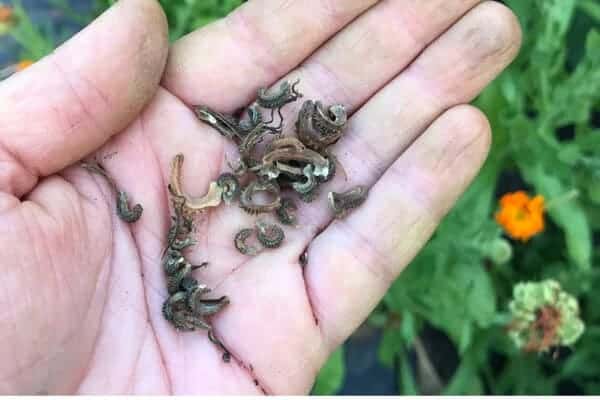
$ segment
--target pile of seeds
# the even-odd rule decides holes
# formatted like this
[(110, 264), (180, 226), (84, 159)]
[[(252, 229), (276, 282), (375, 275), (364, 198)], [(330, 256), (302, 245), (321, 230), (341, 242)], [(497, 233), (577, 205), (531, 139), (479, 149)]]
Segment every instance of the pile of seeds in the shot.
[[(228, 362), (230, 355), (224, 345), (217, 339), (207, 318), (217, 313), (230, 303), (228, 296), (213, 298), (206, 297), (211, 290), (192, 276), (192, 272), (208, 264), (192, 265), (183, 254), (184, 250), (196, 244), (191, 235), (194, 230), (193, 216), (206, 209), (219, 206), (224, 201), (228, 206), (238, 201), (241, 208), (251, 215), (273, 213), (281, 224), (296, 227), (299, 221), (296, 215), (298, 207), (290, 195), (283, 196), (284, 191), (294, 194), (303, 202), (309, 203), (315, 200), (322, 186), (333, 178), (336, 172), (336, 158), (328, 148), (342, 136), (348, 120), (344, 105), (325, 106), (319, 101), (306, 100), (302, 105), (295, 123), (296, 136), (283, 136), (284, 118), (281, 111), (284, 106), (297, 100), (303, 96), (297, 89), (299, 82), (284, 81), (273, 93), (260, 88), (257, 98), (247, 110), (245, 116), (223, 114), (204, 106), (195, 107), (196, 116), (237, 145), (239, 156), (238, 166), (231, 166), (233, 172), (225, 172), (210, 184), (208, 193), (201, 197), (193, 197), (183, 192), (181, 179), (184, 154), (178, 154), (173, 158), (168, 188), (174, 213), (162, 259), (162, 264), (167, 280), (168, 297), (163, 304), (162, 311), (164, 318), (180, 331), (207, 330), (209, 339), (223, 351), (223, 359)], [(234, 246), (242, 254), (254, 256), (264, 249), (278, 248), (285, 239), (284, 229), (260, 217), (253, 226), (241, 229), (233, 239)], [(364, 186), (357, 186), (343, 193), (328, 192), (328, 204), (335, 218), (341, 218), (365, 201), (368, 191)], [(126, 194), (118, 189), (113, 180), (99, 163), (82, 163), (83, 167), (90, 171), (103, 175), (117, 193), (117, 213), (123, 221), (133, 223), (139, 219), (144, 209), (138, 204), (131, 208)], [(261, 247), (248, 244), (248, 239), (254, 236)], [(300, 257), (301, 266), (306, 264), (306, 253)], [(270, 115), (268, 122), (263, 115), (263, 110)], [(247, 182), (243, 188), (239, 182)]]
[[(214, 335), (212, 327), (206, 318), (215, 314), (230, 302), (226, 295), (219, 298), (207, 298), (203, 297), (211, 291), (207, 286), (198, 282), (191, 274), (194, 270), (207, 266), (207, 262), (194, 267), (183, 255), (183, 250), (197, 243), (190, 235), (193, 231), (193, 225), (192, 216), (184, 212), (187, 199), (180, 195), (172, 185), (168, 185), (172, 197), (175, 214), (172, 218), (172, 223), (167, 236), (167, 244), (163, 257), (162, 263), (167, 279), (167, 290), (170, 296), (163, 304), (162, 312), (165, 319), (171, 323), (179, 331), (193, 331), (198, 328), (207, 330), (209, 339), (224, 351), (223, 359), (229, 361), (229, 353), (223, 345)], [(183, 160), (183, 155), (177, 155), (176, 160)]]
[[(227, 177), (227, 185), (223, 186), (228, 194), (227, 201), (230, 205), (239, 193), (240, 207), (250, 214), (274, 213), (281, 224), (295, 226), (298, 222), (296, 216), (297, 206), (293, 199), (282, 195), (283, 190), (294, 192), (301, 201), (309, 203), (315, 200), (323, 184), (331, 180), (336, 172), (336, 158), (329, 150), (329, 146), (335, 143), (342, 136), (348, 120), (344, 105), (324, 106), (321, 101), (306, 100), (302, 105), (295, 123), (296, 136), (283, 136), (284, 118), (281, 111), (284, 106), (297, 100), (303, 96), (297, 89), (298, 82), (283, 81), (273, 93), (260, 88), (257, 98), (248, 109), (246, 116), (238, 117), (217, 112), (205, 106), (198, 106), (195, 110), (199, 119), (208, 124), (237, 145), (240, 157), (238, 165), (232, 168), (234, 173), (221, 175)], [(246, 240), (254, 234), (264, 248), (277, 248), (284, 239), (283, 229), (260, 218), (254, 227), (247, 227), (238, 232), (234, 239), (235, 246), (242, 254), (255, 255), (261, 250), (247, 245)], [(335, 217), (341, 218), (350, 210), (359, 206), (366, 199), (367, 191), (362, 185), (343, 193), (330, 192), (327, 198)], [(256, 200), (260, 193), (271, 199), (267, 202)], [(271, 113), (268, 122), (263, 116), (263, 110)], [(240, 179), (248, 181), (247, 185), (240, 190)], [(279, 116), (275, 125), (275, 114)]]
[[(191, 276), (192, 271), (205, 265), (192, 266), (181, 252), (196, 242), (189, 236), (193, 229), (193, 217), (197, 213), (225, 202), (228, 206), (237, 201), (242, 209), (252, 215), (274, 213), (281, 224), (295, 226), (299, 223), (295, 213), (298, 208), (291, 196), (282, 196), (283, 191), (295, 193), (300, 200), (308, 203), (314, 201), (323, 185), (332, 179), (336, 171), (336, 157), (328, 150), (342, 135), (347, 122), (347, 113), (343, 105), (324, 106), (320, 101), (305, 100), (299, 112), (295, 126), (296, 136), (283, 136), (284, 118), (281, 111), (284, 106), (297, 100), (302, 96), (297, 89), (298, 82), (284, 81), (273, 93), (260, 88), (257, 98), (248, 109), (245, 116), (237, 116), (220, 113), (205, 106), (197, 106), (195, 110), (197, 117), (237, 145), (240, 157), (236, 166), (231, 166), (233, 172), (225, 172), (212, 182), (206, 195), (196, 199), (182, 191), (181, 170), (184, 158), (182, 154), (176, 155), (172, 161), (169, 188), (175, 213), (163, 261), (169, 295), (163, 306), (163, 315), (178, 330), (188, 331), (199, 328), (208, 330), (210, 340), (224, 351), (224, 358), (228, 360), (228, 351), (215, 337), (206, 317), (213, 315), (230, 303), (226, 296), (216, 299), (204, 298), (211, 290)], [(241, 229), (232, 240), (239, 253), (252, 256), (267, 248), (278, 248), (286, 237), (282, 227), (259, 217), (253, 226)], [(340, 218), (363, 203), (367, 195), (367, 189), (361, 185), (342, 193), (329, 192), (328, 203), (335, 217)], [(262, 248), (246, 243), (254, 235)], [(263, 115), (263, 111), (270, 115), (268, 122)], [(241, 181), (247, 182), (242, 189)]]

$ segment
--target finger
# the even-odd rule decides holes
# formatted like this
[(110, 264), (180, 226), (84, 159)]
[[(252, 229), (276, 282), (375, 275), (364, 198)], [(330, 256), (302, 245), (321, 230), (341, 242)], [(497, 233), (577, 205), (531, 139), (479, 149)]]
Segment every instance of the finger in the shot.
[(154, 94), (162, 73), (168, 49), (165, 18), (160, 6), (154, 0), (121, 0), (93, 23), (50, 55), (0, 85), (0, 190), (20, 196), (32, 189), (39, 178), (54, 173), (91, 152), (128, 125)]
[(255, 95), (258, 87), (270, 84), (296, 66), (332, 35), (379, 0), (307, 0), (299, 1), (277, 0), (251, 0), (240, 7), (227, 17), (190, 34), (175, 43), (171, 51), (163, 84), (170, 91), (188, 104), (208, 104), (220, 110), (232, 110), (248, 104)]
[(382, 90), (353, 116), (348, 134), (338, 143), (335, 152), (353, 180), (360, 182), (374, 182), (423, 130), (445, 110), (456, 105), (470, 102), (514, 59), (520, 46), (521, 34), (517, 19), (509, 9), (499, 3), (488, 1), (477, 6), (427, 48), (407, 69)]
[[(338, 34), (293, 72), (288, 79), (300, 78), (302, 91), (306, 98), (322, 99), (326, 103), (342, 103), (351, 113), (399, 73), (427, 46), (481, 0), (432, 0), (428, 1), (412, 0), (382, 2), (373, 7)], [(299, 102), (293, 107), (287, 107), (286, 115), (295, 115), (300, 106)]]
[[(485, 2), (472, 9), (452, 27), (425, 49), (413, 63), (374, 96), (352, 116), (345, 134), (333, 150), (345, 172), (348, 182), (344, 182), (340, 175), (326, 190), (343, 190), (353, 183), (371, 186), (411, 143), (445, 110), (455, 105), (470, 102), (516, 56), (520, 43), (520, 30), (514, 15), (504, 6), (494, 2)], [(303, 207), (299, 214), (302, 219), (312, 221), (304, 233), (308, 237), (328, 223), (331, 217), (330, 212), (322, 207)]]
[(470, 106), (458, 106), (447, 111), (433, 123), (397, 161), (391, 165), (382, 177), (371, 189), (367, 202), (346, 219), (333, 221), (328, 228), (311, 243), (305, 275), (307, 290), (322, 333), (330, 349), (340, 344), (368, 315), (380, 300), (392, 282), (426, 242), (441, 219), (448, 211), (476, 174), (484, 160), (490, 144), (490, 128), (484, 115)]

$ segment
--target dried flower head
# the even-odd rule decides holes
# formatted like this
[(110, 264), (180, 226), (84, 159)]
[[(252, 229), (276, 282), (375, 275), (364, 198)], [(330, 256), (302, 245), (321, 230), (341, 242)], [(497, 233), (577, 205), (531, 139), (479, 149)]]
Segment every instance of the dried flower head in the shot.
[(584, 324), (579, 317), (579, 306), (575, 297), (563, 291), (557, 281), (549, 279), (541, 282), (522, 282), (513, 287), (513, 299), (508, 306), (512, 316), (512, 321), (509, 326), (508, 333), (516, 346), (528, 352), (544, 352), (555, 346), (568, 346), (574, 344), (584, 331)]
[(495, 216), (496, 221), (503, 227), (505, 231), (511, 238), (520, 240), (524, 242), (540, 232), (544, 230), (544, 198), (540, 195), (530, 198), (528, 194), (523, 191), (518, 191), (505, 194), (500, 200), (500, 209)]

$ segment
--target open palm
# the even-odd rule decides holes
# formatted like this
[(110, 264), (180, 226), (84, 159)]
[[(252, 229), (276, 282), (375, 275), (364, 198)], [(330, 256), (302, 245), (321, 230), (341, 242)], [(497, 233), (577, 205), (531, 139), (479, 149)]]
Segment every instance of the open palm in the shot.
[[(121, 0), (98, 20), (47, 58), (0, 85), (0, 305), (0, 389), (6, 393), (306, 393), (327, 356), (364, 320), (405, 265), (411, 260), (479, 169), (489, 146), (490, 130), (484, 115), (466, 104), (509, 63), (519, 48), (520, 30), (512, 14), (500, 4), (475, 0), (251, 0), (225, 19), (193, 33), (173, 45), (167, 62), (166, 24), (161, 9), (153, 0)], [(249, 258), (234, 251), (233, 234), (255, 220), (237, 207), (221, 205), (196, 218), (198, 244), (187, 254), (193, 263), (209, 261), (209, 267), (193, 274), (213, 289), (214, 296), (228, 295), (232, 303), (213, 319), (215, 331), (232, 353), (232, 361), (226, 364), (204, 331), (180, 334), (161, 316), (161, 306), (167, 295), (160, 260), (170, 222), (167, 186), (170, 162), (175, 153), (184, 152), (183, 183), (189, 193), (200, 196), (236, 155), (232, 144), (196, 119), (190, 105), (203, 104), (227, 113), (250, 103), (260, 86), (269, 86), (285, 77), (301, 79), (300, 89), (306, 98), (345, 104), (351, 116), (345, 136), (332, 149), (346, 172), (327, 185), (337, 191), (358, 183), (372, 187), (367, 202), (345, 219), (333, 221), (322, 197), (298, 210), (299, 228), (287, 229), (283, 247)], [(127, 225), (115, 215), (114, 193), (102, 178), (77, 166), (78, 160), (88, 157), (99, 159), (121, 187), (145, 209), (140, 221)], [(299, 103), (286, 108), (288, 131)], [(297, 259), (307, 250), (308, 263), (303, 269)]]

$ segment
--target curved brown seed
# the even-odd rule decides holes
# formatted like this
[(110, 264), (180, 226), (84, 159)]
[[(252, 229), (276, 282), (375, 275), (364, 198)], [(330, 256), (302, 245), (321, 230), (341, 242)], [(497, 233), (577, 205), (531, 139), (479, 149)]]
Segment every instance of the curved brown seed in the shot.
[(363, 204), (367, 197), (368, 193), (368, 188), (364, 186), (357, 186), (347, 191), (342, 193), (330, 192), (328, 195), (328, 199), (329, 205), (336, 218), (342, 218), (347, 215), (347, 213)]
[(256, 102), (262, 107), (269, 109), (275, 109), (283, 107), (283, 106), (296, 100), (303, 95), (297, 91), (296, 87), (299, 83), (299, 79), (294, 82), (286, 81), (282, 82), (276, 90), (269, 90), (261, 87), (258, 92), (258, 96)]
[(285, 236), (283, 229), (276, 224), (272, 224), (262, 220), (258, 220), (256, 224), (257, 230), (257, 237), (259, 241), (264, 247), (269, 248), (276, 248), (280, 246), (284, 240)]
[[(255, 214), (270, 212), (274, 211), (281, 206), (281, 202), (280, 191), (278, 186), (271, 182), (265, 182), (253, 181), (243, 190), (240, 199), (240, 206), (247, 212), (254, 215)], [(273, 196), (273, 200), (264, 204), (257, 203), (254, 199), (257, 193), (264, 192)]]
[(204, 196), (195, 198), (188, 195), (183, 191), (181, 181), (181, 170), (184, 159), (183, 154), (179, 153), (173, 159), (171, 165), (171, 173), (169, 185), (169, 189), (173, 197), (177, 199), (183, 199), (183, 208), (189, 215), (200, 211), (206, 208), (218, 206), (221, 203), (223, 190), (216, 182), (211, 182), (209, 188), (208, 193)]
[(259, 249), (254, 246), (251, 246), (246, 243), (247, 239), (255, 233), (255, 229), (251, 228), (244, 228), (235, 235), (234, 242), (236, 248), (241, 254), (253, 256), (258, 255)]
[(281, 202), (281, 206), (276, 210), (276, 214), (280, 222), (285, 225), (296, 225), (297, 221), (297, 217), (295, 213), (298, 208), (292, 199), (288, 198), (282, 198)]
[(320, 152), (324, 149), (337, 141), (342, 135), (347, 122), (347, 113), (343, 105), (333, 105), (326, 108), (318, 101), (307, 100), (303, 103), (296, 122), (296, 133), (301, 142), (315, 151)]
[(241, 191), (240, 184), (238, 178), (234, 174), (228, 173), (222, 173), (217, 179), (217, 185), (223, 189), (222, 197), (226, 204), (231, 204), (239, 195)]
[(318, 181), (313, 172), (314, 170), (313, 166), (310, 164), (303, 169), (303, 173), (305, 180), (304, 182), (295, 182), (291, 185), (295, 191), (301, 194), (306, 194), (314, 191), (318, 185)]

